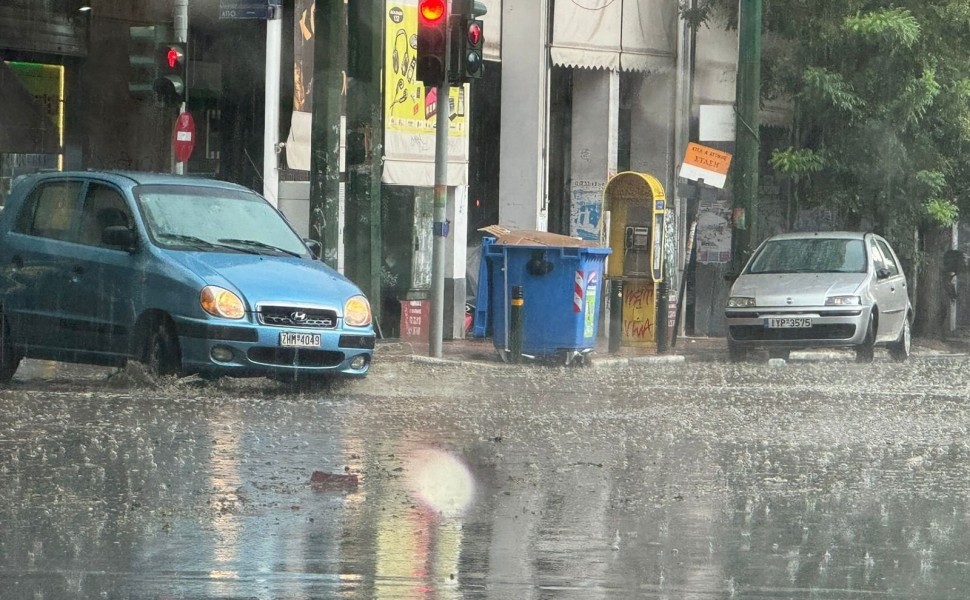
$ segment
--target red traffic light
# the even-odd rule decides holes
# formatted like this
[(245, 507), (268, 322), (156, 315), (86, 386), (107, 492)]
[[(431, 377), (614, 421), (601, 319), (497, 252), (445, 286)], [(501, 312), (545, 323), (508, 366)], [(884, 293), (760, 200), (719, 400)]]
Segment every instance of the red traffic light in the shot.
[(419, 14), (422, 19), (427, 22), (434, 23), (442, 19), (445, 15), (447, 11), (446, 0), (421, 0), (419, 8)]
[(170, 47), (166, 54), (166, 60), (169, 67), (173, 69), (177, 67), (180, 63), (182, 59), (183, 55), (181, 51), (174, 47)]
[(481, 44), (482, 38), (482, 26), (476, 21), (472, 21), (469, 25), (467, 31), (468, 41), (472, 46), (477, 47)]

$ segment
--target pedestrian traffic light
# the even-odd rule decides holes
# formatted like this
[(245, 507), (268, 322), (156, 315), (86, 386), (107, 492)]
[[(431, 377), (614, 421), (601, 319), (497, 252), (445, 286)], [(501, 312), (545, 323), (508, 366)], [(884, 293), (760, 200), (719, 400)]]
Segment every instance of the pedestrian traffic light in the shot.
[(186, 85), (185, 84), (186, 64), (185, 45), (177, 42), (158, 43), (155, 56), (156, 64), (156, 76), (153, 87), (157, 98), (166, 105), (181, 105), (185, 100)]
[(131, 95), (138, 98), (154, 98), (154, 84), (157, 65), (155, 56), (158, 31), (155, 26), (131, 26), (129, 30), (129, 48), (128, 88)]
[(425, 86), (436, 87), (442, 84), (447, 76), (448, 40), (448, 27), (449, 17), (447, 0), (419, 0), (418, 11), (418, 24), (416, 78), (423, 82)]
[(484, 71), (484, 66), (482, 50), (483, 46), (483, 22), (477, 18), (463, 19), (463, 31), (461, 61), (462, 75), (465, 80), (481, 78)]
[(485, 5), (481, 1), (469, 0), (455, 0), (456, 4), (451, 23), (451, 38), (452, 52), (449, 79), (452, 84), (459, 85), (474, 79), (481, 78), (484, 71), (483, 48), (484, 39), (483, 32), (483, 21), (478, 18), (487, 12)]

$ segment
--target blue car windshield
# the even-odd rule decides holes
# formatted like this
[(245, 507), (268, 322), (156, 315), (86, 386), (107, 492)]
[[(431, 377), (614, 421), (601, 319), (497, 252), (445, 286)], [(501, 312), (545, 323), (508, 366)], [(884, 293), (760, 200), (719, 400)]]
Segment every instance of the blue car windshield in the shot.
[(820, 238), (788, 238), (768, 241), (752, 261), (748, 269), (748, 273), (757, 274), (781, 273), (866, 273), (866, 255), (864, 242), (858, 239)]
[(304, 243), (277, 211), (267, 202), (253, 193), (213, 187), (181, 185), (143, 185), (135, 188), (134, 193), (150, 234), (155, 242), (165, 247), (188, 250), (225, 251), (304, 256), (308, 253)]

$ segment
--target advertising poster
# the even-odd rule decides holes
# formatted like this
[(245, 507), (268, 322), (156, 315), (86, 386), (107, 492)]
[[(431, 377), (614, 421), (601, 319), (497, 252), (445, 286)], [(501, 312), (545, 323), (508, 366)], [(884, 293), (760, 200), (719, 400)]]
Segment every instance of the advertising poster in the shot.
[(430, 186), (434, 184), (435, 137), (437, 113), (446, 110), (449, 126), (448, 149), (448, 185), (464, 185), (467, 181), (468, 131), (468, 86), (451, 87), (448, 99), (438, 99), (437, 88), (427, 88), (416, 77), (417, 17), (417, 0), (393, 0), (386, 3), (385, 44), (385, 96), (384, 100), (385, 122), (385, 153), (384, 182), (403, 185)]
[(314, 22), (315, 0), (295, 0), (294, 11), (294, 99), (290, 130), (286, 145), (287, 166), (292, 169), (310, 171), (312, 111), (312, 98), (314, 63)]
[(571, 183), (570, 194), (571, 199), (570, 210), (571, 235), (585, 240), (600, 241), (602, 233), (602, 222), (603, 194), (604, 182), (578, 180)]

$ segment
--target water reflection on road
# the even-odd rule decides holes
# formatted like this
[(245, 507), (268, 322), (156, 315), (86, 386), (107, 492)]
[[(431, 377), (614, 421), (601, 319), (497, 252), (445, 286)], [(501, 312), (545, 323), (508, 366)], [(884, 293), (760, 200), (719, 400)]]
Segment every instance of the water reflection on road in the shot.
[(970, 413), (965, 405), (970, 375), (962, 358), (907, 364), (803, 364), (781, 369), (723, 364), (648, 366), (610, 371), (516, 367), (493, 369), (388, 363), (365, 381), (307, 394), (288, 391), (266, 382), (166, 383), (160, 387), (117, 385), (94, 369), (59, 378), (40, 363), (0, 396), (0, 598), (374, 598), (378, 599), (665, 598), (960, 598), (970, 579)]

